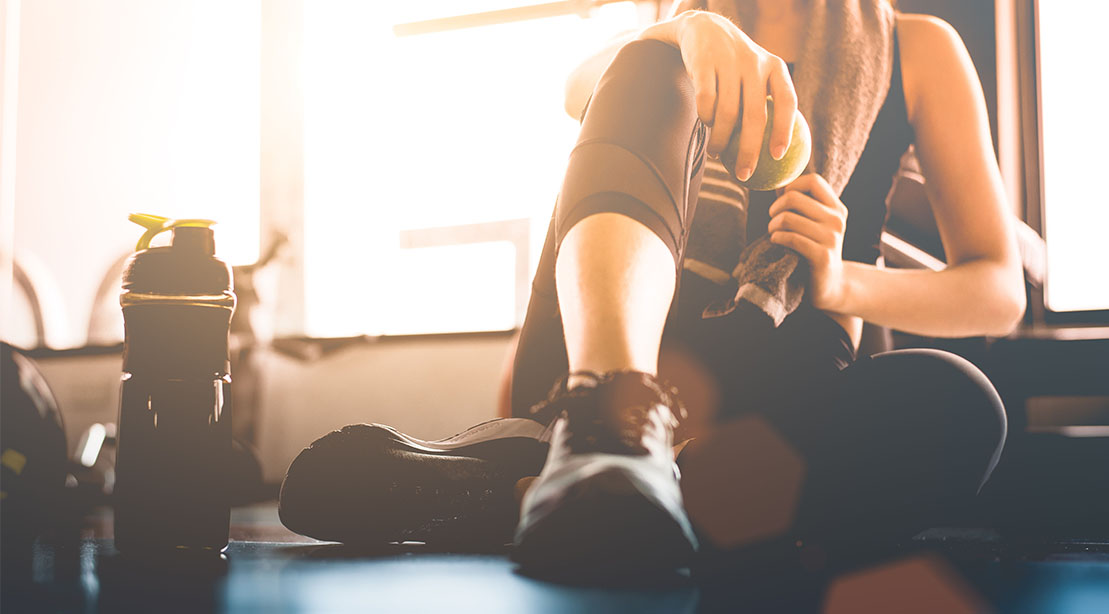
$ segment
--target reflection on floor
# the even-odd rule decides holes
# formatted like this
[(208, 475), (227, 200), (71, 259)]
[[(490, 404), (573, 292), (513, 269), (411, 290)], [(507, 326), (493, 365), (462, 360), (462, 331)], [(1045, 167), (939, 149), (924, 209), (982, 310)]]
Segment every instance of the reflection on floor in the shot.
[(400, 611), (509, 613), (532, 612), (783, 612), (806, 611), (845, 612), (1109, 612), (1109, 544), (1074, 541), (1012, 544), (984, 530), (935, 530), (924, 533), (900, 551), (866, 567), (844, 571), (830, 578), (818, 573), (772, 578), (723, 577), (722, 581), (708, 582), (682, 575), (634, 586), (604, 587), (549, 583), (517, 574), (504, 552), (460, 553), (433, 551), (419, 544), (398, 545), (371, 551), (318, 542), (291, 534), (278, 524), (273, 503), (234, 510), (231, 543), (223, 560), (166, 567), (128, 561), (116, 554), (110, 538), (110, 513), (94, 516), (80, 536), (66, 542), (39, 540), (23, 578), (4, 576), (2, 612), (284, 612)]

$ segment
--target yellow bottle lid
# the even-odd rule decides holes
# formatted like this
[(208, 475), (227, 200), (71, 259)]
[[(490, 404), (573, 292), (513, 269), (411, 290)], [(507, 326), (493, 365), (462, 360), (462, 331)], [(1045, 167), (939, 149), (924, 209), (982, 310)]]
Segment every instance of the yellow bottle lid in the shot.
[(136, 245), (136, 251), (148, 249), (151, 241), (155, 236), (165, 231), (180, 227), (192, 227), (209, 228), (217, 222), (206, 219), (173, 219), (151, 214), (134, 213), (129, 215), (129, 220), (147, 229), (145, 233), (141, 236)]

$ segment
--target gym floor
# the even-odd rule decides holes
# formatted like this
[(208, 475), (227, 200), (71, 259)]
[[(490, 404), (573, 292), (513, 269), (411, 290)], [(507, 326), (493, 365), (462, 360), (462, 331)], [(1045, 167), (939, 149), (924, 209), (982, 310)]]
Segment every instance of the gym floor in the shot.
[(110, 510), (99, 511), (86, 519), (84, 528), (70, 539), (44, 539), (35, 544), (27, 578), (3, 578), (3, 612), (228, 612), (292, 613), (361, 611), (472, 612), (768, 612), (980, 612), (1074, 613), (1109, 612), (1109, 543), (1078, 540), (1035, 540), (1010, 543), (989, 530), (937, 529), (925, 532), (891, 556), (833, 576), (817, 573), (747, 582), (737, 576), (709, 582), (683, 575), (620, 586), (588, 586), (545, 582), (518, 574), (504, 551), (469, 553), (434, 551), (420, 544), (406, 544), (370, 551), (316, 541), (290, 533), (279, 524), (274, 502), (235, 509), (232, 516), (232, 540), (223, 560), (165, 566), (123, 560), (112, 547)]

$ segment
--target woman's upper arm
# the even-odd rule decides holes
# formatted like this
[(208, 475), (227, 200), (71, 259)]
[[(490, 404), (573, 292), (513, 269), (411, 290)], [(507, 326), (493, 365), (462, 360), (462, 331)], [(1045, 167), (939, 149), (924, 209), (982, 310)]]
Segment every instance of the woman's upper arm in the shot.
[(941, 19), (920, 15), (898, 15), (898, 26), (907, 109), (915, 134), (915, 146), (949, 264), (982, 259), (1000, 261), (1019, 267), (1013, 226), (1013, 212), (1006, 196), (994, 152), (982, 88), (968, 52), (956, 31)]

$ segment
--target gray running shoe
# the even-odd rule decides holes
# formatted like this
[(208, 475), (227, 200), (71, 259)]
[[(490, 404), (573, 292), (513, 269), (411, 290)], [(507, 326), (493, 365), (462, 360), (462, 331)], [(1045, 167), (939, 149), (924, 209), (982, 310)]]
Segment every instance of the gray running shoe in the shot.
[(294, 459), (282, 484), (278, 510), (283, 525), (295, 532), (321, 540), (368, 545), (407, 541), (422, 541), (430, 544), (493, 547), (511, 542), (519, 511), (515, 491), (517, 479), (539, 474), (549, 446), (542, 438), (544, 425), (529, 419), (512, 418), (486, 421), (450, 438), (434, 441), (420, 440), (380, 424), (354, 424), (328, 434), (315, 441)]
[(547, 399), (532, 411), (556, 415), (549, 428), (550, 449), (544, 468), (523, 499), (513, 558), (525, 571), (539, 575), (594, 578), (672, 571), (689, 565), (697, 543), (683, 507), (678, 470), (673, 458), (673, 431), (684, 412), (674, 390), (648, 373), (626, 371), (601, 374), (583, 373), (589, 380), (570, 390), (567, 386), (569, 375), (557, 384)]

